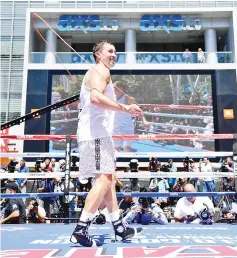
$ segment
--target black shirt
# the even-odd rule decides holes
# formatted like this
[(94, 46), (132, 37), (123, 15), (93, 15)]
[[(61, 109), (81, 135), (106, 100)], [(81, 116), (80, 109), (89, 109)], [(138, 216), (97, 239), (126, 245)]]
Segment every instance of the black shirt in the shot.
[(6, 223), (15, 224), (22, 224), (26, 223), (26, 209), (25, 204), (24, 204), (22, 199), (16, 199), (12, 198), (14, 199), (8, 199), (8, 202), (5, 209), (5, 218), (7, 217), (13, 212), (18, 210), (19, 212), (19, 217), (13, 218), (7, 221), (6, 222)]

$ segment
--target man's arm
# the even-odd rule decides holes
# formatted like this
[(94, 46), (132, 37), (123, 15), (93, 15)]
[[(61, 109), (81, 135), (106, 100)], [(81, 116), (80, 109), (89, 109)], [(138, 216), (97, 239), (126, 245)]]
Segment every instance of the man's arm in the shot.
[[(127, 105), (130, 105), (137, 104), (135, 99), (136, 98), (132, 97), (126, 95), (126, 101)], [(139, 117), (144, 125), (149, 125), (149, 123), (146, 119), (144, 114), (142, 110), (141, 113)]]
[(20, 214), (19, 210), (17, 210), (13, 211), (8, 217), (2, 219), (1, 222), (2, 223), (4, 223), (11, 219), (16, 218), (20, 216)]
[(89, 83), (91, 92), (90, 91), (90, 95), (91, 103), (101, 108), (114, 111), (120, 111), (129, 113), (132, 115), (136, 116), (140, 115), (141, 111), (139, 107), (136, 105), (127, 105), (119, 104), (104, 95), (105, 90), (107, 85), (108, 77), (109, 79), (109, 74), (106, 76), (101, 75), (101, 73), (95, 72), (92, 71), (93, 75), (92, 73)]
[(181, 223), (179, 222), (184, 222), (184, 216), (182, 216), (181, 211), (181, 203), (178, 201), (176, 206), (174, 214), (175, 222)]

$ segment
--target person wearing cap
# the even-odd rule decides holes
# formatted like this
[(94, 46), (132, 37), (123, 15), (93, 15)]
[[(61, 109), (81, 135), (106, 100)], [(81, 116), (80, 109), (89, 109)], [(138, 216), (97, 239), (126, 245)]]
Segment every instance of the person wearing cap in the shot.
[[(4, 212), (4, 217), (2, 218), (1, 219), (0, 223), (3, 224), (22, 224), (26, 223), (26, 209), (25, 204), (24, 204), (22, 199), (18, 198), (8, 198), (10, 199), (6, 199), (5, 204), (6, 204)], [(20, 191), (17, 184), (15, 183), (8, 183), (6, 186), (6, 193), (9, 194), (14, 194)]]

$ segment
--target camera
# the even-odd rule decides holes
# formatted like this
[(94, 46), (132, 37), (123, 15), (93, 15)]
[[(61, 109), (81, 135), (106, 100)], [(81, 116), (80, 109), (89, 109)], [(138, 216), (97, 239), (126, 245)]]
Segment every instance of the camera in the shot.
[(12, 160), (8, 163), (7, 168), (7, 169), (9, 173), (14, 173), (16, 166), (19, 162)]
[(228, 163), (224, 162), (221, 163), (220, 171), (223, 172), (229, 172), (228, 168), (225, 166), (228, 166)]
[(161, 171), (165, 172), (169, 172), (169, 168), (172, 167), (168, 164), (163, 164), (161, 167)]
[(37, 158), (35, 162), (35, 168), (38, 173), (41, 169), (41, 166), (40, 166), (43, 161), (41, 158)]
[(95, 223), (99, 225), (105, 224), (106, 222), (106, 218), (104, 214), (101, 213), (95, 217)]
[(204, 202), (203, 205), (204, 206), (206, 207), (201, 211), (200, 210), (199, 217), (200, 219), (202, 224), (212, 224), (211, 215), (208, 207)]

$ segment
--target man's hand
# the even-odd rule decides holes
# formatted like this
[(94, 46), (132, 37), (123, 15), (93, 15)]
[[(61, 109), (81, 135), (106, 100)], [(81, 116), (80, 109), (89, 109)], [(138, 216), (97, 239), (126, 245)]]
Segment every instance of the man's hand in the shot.
[(132, 116), (140, 116), (142, 112), (142, 111), (139, 106), (135, 104), (130, 104), (132, 105), (127, 105), (126, 108), (126, 112), (130, 114)]

